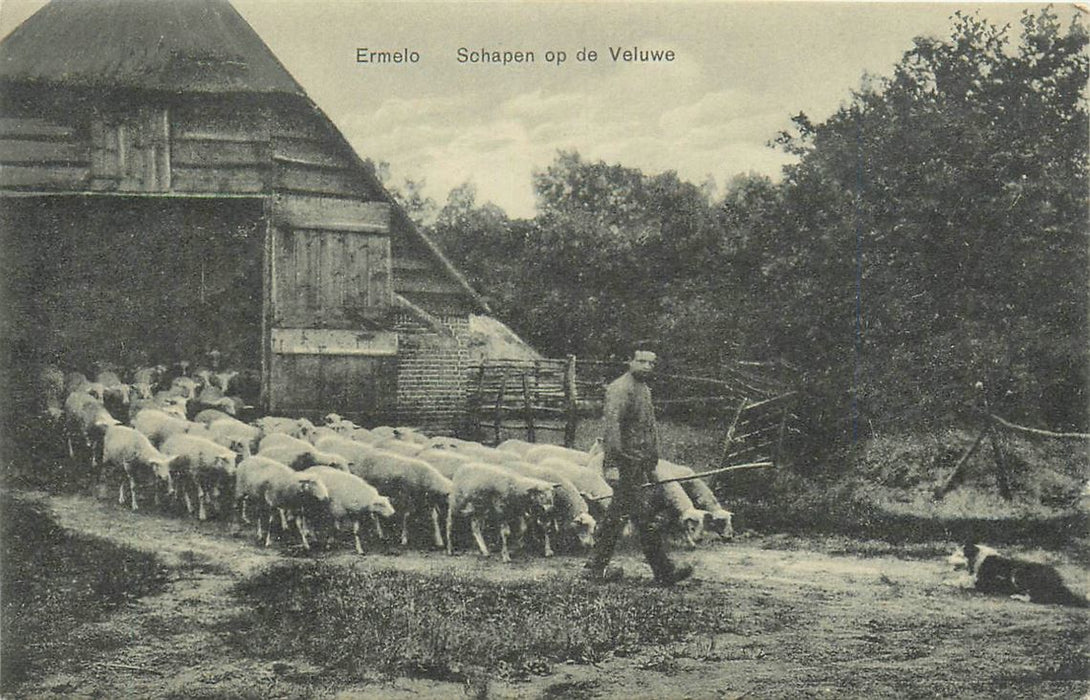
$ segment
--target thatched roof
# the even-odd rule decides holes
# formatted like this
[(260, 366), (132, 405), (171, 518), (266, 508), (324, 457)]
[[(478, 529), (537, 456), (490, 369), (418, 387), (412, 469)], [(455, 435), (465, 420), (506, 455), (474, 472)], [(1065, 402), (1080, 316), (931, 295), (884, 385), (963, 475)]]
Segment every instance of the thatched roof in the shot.
[(242, 92), (304, 94), (302, 89), (238, 12), (225, 0), (52, 0), (0, 42), (0, 80), (104, 88), (129, 88), (178, 92), (225, 93)]

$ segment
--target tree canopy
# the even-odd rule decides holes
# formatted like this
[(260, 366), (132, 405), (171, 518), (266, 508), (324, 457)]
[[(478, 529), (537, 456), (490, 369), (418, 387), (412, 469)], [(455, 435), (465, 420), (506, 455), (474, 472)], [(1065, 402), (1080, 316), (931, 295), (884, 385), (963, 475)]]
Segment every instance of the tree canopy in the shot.
[(720, 198), (670, 172), (654, 175), (564, 152), (533, 177), (539, 213), (531, 220), (510, 220), (494, 205), (478, 205), (472, 185), (453, 190), (431, 232), (509, 324), (544, 353), (606, 357), (636, 338), (656, 339), (687, 368), (713, 375), (724, 360), (782, 358), (801, 368), (808, 411), (822, 440), (844, 444), (864, 431), (918, 429), (964, 417), (976, 381), (984, 383), (993, 408), (1044, 427), (1087, 429), (1090, 262), (1088, 207), (1087, 31), (1077, 19), (1065, 29), (1050, 9), (1023, 15), (1020, 38), (975, 16), (955, 13), (948, 39), (919, 38), (886, 78), (869, 76), (845, 105), (820, 124), (801, 113), (774, 144), (798, 157), (779, 183), (758, 175), (738, 175)]

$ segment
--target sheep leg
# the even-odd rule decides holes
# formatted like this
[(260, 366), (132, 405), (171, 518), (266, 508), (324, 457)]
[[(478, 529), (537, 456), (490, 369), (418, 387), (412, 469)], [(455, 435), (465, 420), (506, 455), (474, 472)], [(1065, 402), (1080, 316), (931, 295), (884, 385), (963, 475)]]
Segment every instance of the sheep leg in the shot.
[(554, 552), (552, 548), (550, 543), (549, 528), (543, 528), (544, 548), (544, 556), (547, 558), (554, 556)]
[(196, 485), (198, 508), (198, 518), (201, 522), (207, 519), (207, 511), (206, 506), (207, 496), (204, 489), (199, 482)]
[(452, 547), (452, 525), (454, 508), (453, 495), (449, 499), (446, 521), (446, 551), (448, 556), (453, 554)]
[(408, 535), (407, 531), (408, 525), (408, 517), (409, 515), (407, 510), (402, 512), (401, 517), (402, 524), (401, 541), (400, 541), (402, 546), (408, 546)]
[(290, 526), (289, 525), (285, 509), (281, 508), (278, 508), (277, 511), (279, 513), (282, 531), (287, 532)]
[[(265, 540), (265, 547), (269, 547), (271, 544), (271, 530), (274, 522), (277, 517), (277, 512), (272, 511), (269, 513), (268, 522), (266, 527)], [(259, 524), (259, 537), (260, 535), (260, 522)], [(283, 517), (282, 512), (280, 517)]]
[(356, 518), (353, 522), (353, 532), (355, 547), (358, 554), (364, 555), (364, 553), (360, 538), (360, 519)]
[(301, 515), (297, 515), (295, 518), (296, 527), (300, 535), (304, 549), (308, 551), (311, 549), (307, 538), (307, 528), (305, 518)]
[[(433, 506), (430, 515), (432, 521), (434, 542), (437, 547), (443, 547), (444, 543), (440, 529), (438, 508)], [(449, 536), (449, 530), (448, 532), (448, 538)]]
[(380, 540), (384, 541), (385, 537), (384, 532), (379, 519), (376, 514), (372, 513), (371, 516), (375, 531)]
[[(472, 534), (482, 555), (489, 557), (490, 553), (483, 538), (480, 521), (475, 515), (471, 515), (470, 522)], [(506, 538), (503, 539), (503, 551), (506, 556)]]
[(511, 532), (509, 525), (506, 522), (500, 525), (501, 547), (501, 559), (505, 564), (511, 561), (508, 549), (508, 538)]
[(131, 504), (131, 508), (133, 511), (138, 510), (138, 506), (136, 494), (136, 485), (134, 477), (130, 474), (129, 480), (130, 488)]
[(192, 514), (194, 510), (189, 490), (186, 485), (183, 485), (182, 489), (182, 494), (186, 509), (188, 514)]
[(128, 482), (127, 475), (123, 475), (119, 487), (118, 505), (124, 505), (126, 501), (125, 494), (125, 487)]

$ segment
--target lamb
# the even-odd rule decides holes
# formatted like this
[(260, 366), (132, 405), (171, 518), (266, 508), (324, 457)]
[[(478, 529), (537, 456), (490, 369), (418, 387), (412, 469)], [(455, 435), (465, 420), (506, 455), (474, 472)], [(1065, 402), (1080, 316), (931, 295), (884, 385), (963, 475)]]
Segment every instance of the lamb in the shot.
[(326, 466), (314, 466), (301, 473), (305, 475), (313, 475), (325, 486), (329, 494), (329, 513), (336, 527), (346, 520), (352, 521), (354, 542), (357, 554), (364, 554), (360, 539), (359, 532), (362, 521), (369, 517), (388, 518), (393, 516), (395, 512), (389, 498), (380, 494), (378, 490), (358, 476)]
[(324, 483), (313, 475), (294, 471), (277, 461), (258, 455), (243, 460), (236, 469), (235, 499), (241, 504), (242, 519), (246, 521), (246, 504), (252, 501), (255, 507), (260, 509), (257, 520), (258, 539), (262, 538), (262, 524), (266, 511), (268, 515), (264, 538), (266, 548), (271, 544), (271, 530), (274, 519), (279, 515), (282, 530), (287, 531), (289, 515), (295, 524), (305, 550), (310, 550), (307, 534), (306, 514), (328, 510), (330, 495)]
[[(699, 478), (695, 478), (680, 483), (696, 507), (708, 512), (708, 519), (705, 524), (705, 528), (716, 533), (723, 539), (732, 539), (734, 534), (732, 524), (732, 513), (722, 506), (706, 482)], [(691, 468), (664, 460), (660, 460), (656, 467), (656, 478), (660, 480), (674, 478), (692, 476), (696, 473)]]
[(429, 464), (421, 460), (372, 448), (343, 438), (329, 437), (318, 441), (319, 449), (339, 454), (348, 460), (350, 471), (368, 482), (373, 484), (390, 497), (396, 510), (401, 516), (401, 546), (408, 546), (408, 520), (413, 514), (427, 512), (431, 518), (434, 546), (441, 548), (444, 544), (439, 522), (439, 511), (447, 506), (453, 483)]
[[(593, 534), (596, 527), (596, 519), (590, 514), (588, 505), (573, 482), (555, 470), (526, 462), (511, 463), (507, 468), (521, 475), (542, 480), (556, 485), (554, 496), (554, 514), (553, 521), (555, 528), (562, 536), (575, 538), (583, 548), (593, 547), (594, 542)], [(544, 554), (547, 558), (553, 554), (546, 537)]]
[[(137, 482), (152, 480), (154, 485), (165, 484), (167, 496), (172, 495), (174, 491), (171, 470), (171, 457), (161, 452), (153, 446), (146, 436), (133, 428), (120, 425), (111, 425), (106, 429), (103, 440), (103, 465), (118, 469), (123, 475), (119, 489), (118, 502), (123, 505), (125, 501), (125, 484), (129, 486), (132, 510), (138, 510)], [(155, 498), (158, 503), (158, 489), (155, 489)]]
[(229, 492), (233, 486), (237, 459), (236, 453), (206, 438), (183, 434), (176, 434), (165, 440), (161, 447), (162, 452), (175, 458), (172, 469), (179, 477), (180, 487), (188, 513), (194, 512), (187, 485), (192, 484), (196, 492), (197, 500), (198, 520), (207, 520), (208, 508), (217, 496)]
[(454, 514), (469, 517), (472, 534), (482, 555), (489, 556), (489, 551), (483, 537), (481, 526), (483, 517), (491, 516), (498, 521), (501, 538), (501, 559), (509, 563), (508, 538), (511, 532), (510, 521), (524, 522), (525, 518), (542, 520), (552, 512), (554, 500), (554, 485), (544, 481), (522, 476), (497, 466), (480, 463), (471, 463), (459, 469), (454, 475), (452, 492), (449, 498), (446, 528), (447, 554), (453, 555), (452, 538), (453, 520)]
[(181, 434), (192, 434), (207, 437), (207, 428), (203, 424), (191, 422), (156, 409), (143, 409), (130, 422), (132, 426), (147, 436), (155, 446), (159, 446), (171, 436)]

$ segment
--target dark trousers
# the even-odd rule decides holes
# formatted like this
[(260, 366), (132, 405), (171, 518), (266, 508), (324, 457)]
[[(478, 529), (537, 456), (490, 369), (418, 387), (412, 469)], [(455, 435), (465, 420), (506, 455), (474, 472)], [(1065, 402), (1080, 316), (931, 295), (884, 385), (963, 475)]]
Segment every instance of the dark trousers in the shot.
[(619, 486), (615, 491), (611, 502), (598, 529), (595, 547), (588, 567), (603, 571), (608, 564), (627, 520), (631, 518), (638, 535), (640, 546), (656, 578), (662, 578), (673, 571), (674, 566), (666, 553), (663, 531), (664, 522), (661, 517), (656, 517), (651, 505), (653, 489), (648, 488)]

